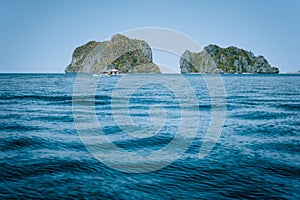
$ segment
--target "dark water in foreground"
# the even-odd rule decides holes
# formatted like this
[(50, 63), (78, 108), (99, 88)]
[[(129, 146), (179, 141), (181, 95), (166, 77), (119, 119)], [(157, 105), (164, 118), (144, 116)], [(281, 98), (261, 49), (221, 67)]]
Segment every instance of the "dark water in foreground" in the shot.
[[(207, 89), (200, 75), (190, 75), (184, 76), (193, 87), (199, 102), (201, 116), (199, 129), (193, 143), (180, 159), (168, 166), (159, 170), (143, 174), (124, 173), (108, 167), (93, 157), (84, 146), (77, 133), (72, 112), (72, 94), (75, 75), (55, 74), (0, 74), (0, 81), (0, 183), (0, 198), (52, 198), (67, 197), (72, 198), (125, 199), (199, 199), (262, 198), (300, 199), (300, 75), (223, 75), (227, 96), (227, 116), (220, 139), (208, 156), (203, 159), (198, 159), (198, 153), (210, 120), (211, 108)], [(143, 139), (136, 143), (124, 134), (113, 121), (110, 104), (112, 88), (120, 77), (106, 77), (100, 82), (95, 100), (96, 112), (100, 123), (105, 124), (104, 131), (118, 146), (129, 151), (147, 151), (156, 150), (169, 142), (178, 130), (178, 119), (180, 108), (176, 99), (167, 88), (163, 88), (158, 85), (149, 85), (135, 91), (131, 99), (131, 116), (134, 122), (143, 126), (149, 122), (149, 105), (162, 103), (166, 105), (166, 126), (153, 142)], [(158, 79), (175, 80), (177, 75), (151, 75), (154, 81)]]

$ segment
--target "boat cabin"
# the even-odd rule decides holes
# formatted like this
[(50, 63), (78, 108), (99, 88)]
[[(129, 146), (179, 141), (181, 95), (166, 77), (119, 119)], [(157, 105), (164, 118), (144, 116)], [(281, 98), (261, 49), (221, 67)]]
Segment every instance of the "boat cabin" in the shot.
[(119, 74), (119, 70), (115, 69), (113, 69), (109, 71), (108, 74), (109, 75), (118, 75)]

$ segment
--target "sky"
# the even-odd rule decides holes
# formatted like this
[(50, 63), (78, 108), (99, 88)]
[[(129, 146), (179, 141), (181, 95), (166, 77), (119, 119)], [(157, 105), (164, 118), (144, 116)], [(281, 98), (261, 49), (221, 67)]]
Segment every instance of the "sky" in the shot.
[[(202, 47), (212, 43), (222, 47), (235, 46), (252, 51), (256, 56), (263, 55), (271, 65), (279, 67), (280, 72), (300, 71), (300, 22), (300, 1), (286, 0), (279, 1), (273, 0), (251, 0), (246, 1), (238, 0), (183, 0), (179, 1), (155, 0), (118, 1), (114, 0), (87, 0), (83, 1), (75, 0), (0, 0), (0, 73), (12, 72), (39, 73), (63, 73), (64, 69), (71, 61), (73, 49), (92, 40), (101, 41), (109, 38), (114, 34), (137, 28), (150, 27), (157, 27), (171, 29), (182, 33), (192, 38)], [(154, 56), (154, 61), (167, 65), (179, 65), (177, 60), (171, 56), (158, 56)]]

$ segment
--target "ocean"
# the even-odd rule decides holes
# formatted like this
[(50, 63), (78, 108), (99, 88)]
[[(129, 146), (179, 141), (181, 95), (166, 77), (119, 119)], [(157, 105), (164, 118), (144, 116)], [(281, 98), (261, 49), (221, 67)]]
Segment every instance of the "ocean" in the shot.
[[(75, 84), (78, 79), (75, 74), (0, 74), (0, 187), (0, 198), (34, 198), (139, 199), (257, 199), (300, 199), (300, 75), (222, 75), (218, 77), (224, 82), (226, 117), (218, 139), (204, 158), (199, 158), (199, 152), (212, 121), (223, 122), (217, 115), (213, 115), (214, 106), (210, 91), (203, 76), (194, 74), (187, 75), (155, 74), (132, 75), (126, 84), (121, 82), (126, 75), (110, 77), (103, 76), (99, 77), (85, 75), (92, 83), (86, 83), (86, 91), (93, 91), (95, 95), (80, 96)], [(181, 126), (185, 127), (182, 132), (189, 138), (177, 137)], [(93, 127), (84, 128), (84, 122)], [(95, 138), (92, 140), (85, 140), (86, 136)], [(135, 80), (145, 80), (144, 85)], [(171, 148), (165, 148), (176, 140)], [(93, 143), (97, 148), (93, 149), (89, 143)], [(186, 85), (182, 86), (180, 80), (184, 80)], [(95, 90), (90, 86), (96, 83)], [(160, 152), (164, 147), (167, 153)], [(114, 144), (114, 149), (108, 146)], [(219, 131), (213, 130), (214, 135)]]

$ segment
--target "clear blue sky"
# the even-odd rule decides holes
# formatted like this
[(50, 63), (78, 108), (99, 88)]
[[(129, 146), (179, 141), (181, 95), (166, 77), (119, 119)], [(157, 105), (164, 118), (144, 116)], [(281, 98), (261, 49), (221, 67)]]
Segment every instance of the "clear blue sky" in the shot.
[(250, 50), (256, 55), (264, 55), (272, 65), (279, 66), (281, 72), (286, 72), (300, 70), (300, 1), (283, 0), (279, 1), (273, 0), (218, 0), (209, 0), (205, 1), (197, 0), (166, 1), (160, 0), (121, 1), (111, 0), (104, 1), (98, 0), (93, 1), (61, 0), (0, 0), (0, 24), (1, 28), (0, 37), (0, 72), (63, 72), (65, 68), (70, 62), (74, 48), (91, 40), (101, 41), (116, 33), (135, 28), (148, 27), (159, 27), (171, 29), (181, 32), (193, 38), (202, 46), (212, 43), (224, 47), (232, 45)]

